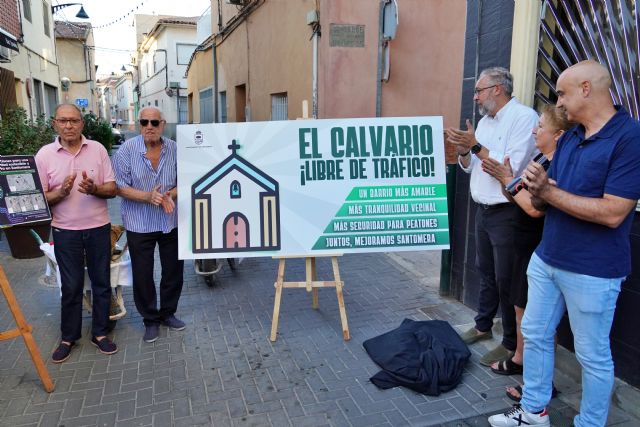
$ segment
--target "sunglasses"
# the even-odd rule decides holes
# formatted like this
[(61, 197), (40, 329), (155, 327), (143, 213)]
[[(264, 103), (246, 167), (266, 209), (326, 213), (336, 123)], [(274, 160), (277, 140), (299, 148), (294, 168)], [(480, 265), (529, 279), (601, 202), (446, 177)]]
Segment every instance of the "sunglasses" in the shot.
[(153, 120), (145, 119), (140, 119), (139, 122), (142, 127), (147, 127), (150, 122), (153, 127), (158, 127), (163, 120), (151, 119)]

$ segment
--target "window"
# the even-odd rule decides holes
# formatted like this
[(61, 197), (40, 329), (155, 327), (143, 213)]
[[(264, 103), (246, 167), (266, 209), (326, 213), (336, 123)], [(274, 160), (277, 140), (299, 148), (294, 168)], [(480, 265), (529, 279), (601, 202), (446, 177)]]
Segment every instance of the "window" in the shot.
[(207, 89), (200, 92), (200, 123), (213, 123), (214, 119), (213, 112), (213, 89)]
[(44, 107), (44, 103), (42, 95), (42, 81), (35, 79), (33, 79), (33, 97), (35, 98), (36, 110), (36, 116), (39, 117), (45, 115)]
[(158, 108), (158, 102), (157, 98), (154, 102), (156, 108), (157, 106)]
[(187, 97), (181, 96), (178, 99), (178, 123), (181, 124), (187, 123), (188, 116), (188, 112)]
[(24, 17), (27, 21), (32, 22), (31, 5), (31, 1), (29, 0), (24, 0), (22, 1), (23, 7), (23, 13)]
[(187, 65), (197, 45), (191, 44), (186, 44), (176, 43), (177, 65)]
[(219, 107), (218, 105), (219, 111), (218, 118), (220, 123), (226, 123), (227, 121), (227, 102), (226, 91), (222, 91), (220, 92), (219, 93)]
[(44, 34), (49, 37), (50, 37), (50, 7), (45, 0), (42, 2), (43, 8), (43, 14), (44, 30)]
[(286, 91), (285, 93), (271, 94), (271, 120), (288, 120), (288, 100)]
[(235, 180), (231, 183), (230, 188), (230, 198), (234, 199), (239, 198), (241, 198), (241, 188), (240, 183), (236, 180)]
[(58, 94), (56, 86), (49, 85), (45, 83), (44, 86), (45, 100), (46, 110), (50, 116), (54, 115), (55, 108), (58, 103)]

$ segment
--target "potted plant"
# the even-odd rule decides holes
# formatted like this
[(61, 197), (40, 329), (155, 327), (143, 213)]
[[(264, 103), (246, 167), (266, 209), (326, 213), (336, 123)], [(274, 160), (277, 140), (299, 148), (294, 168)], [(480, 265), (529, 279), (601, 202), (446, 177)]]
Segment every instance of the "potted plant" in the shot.
[[(35, 155), (40, 148), (54, 140), (55, 134), (50, 120), (40, 117), (34, 122), (29, 119), (25, 110), (21, 108), (17, 108), (4, 113), (0, 122), (0, 155)], [(43, 222), (30, 223), (22, 225), (15, 225), (4, 229), (12, 256), (16, 258), (35, 258), (43, 255), (35, 239), (30, 234), (29, 229), (36, 231), (42, 240), (48, 241), (50, 233), (50, 221), (41, 221)]]

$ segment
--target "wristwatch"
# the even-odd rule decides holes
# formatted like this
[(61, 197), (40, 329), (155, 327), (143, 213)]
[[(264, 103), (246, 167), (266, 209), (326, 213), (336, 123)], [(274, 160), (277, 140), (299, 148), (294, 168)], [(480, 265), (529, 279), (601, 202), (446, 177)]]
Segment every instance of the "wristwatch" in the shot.
[(470, 148), (471, 153), (476, 154), (480, 152), (482, 148), (482, 145), (479, 143), (478, 143), (473, 146), (472, 145), (471, 150)]

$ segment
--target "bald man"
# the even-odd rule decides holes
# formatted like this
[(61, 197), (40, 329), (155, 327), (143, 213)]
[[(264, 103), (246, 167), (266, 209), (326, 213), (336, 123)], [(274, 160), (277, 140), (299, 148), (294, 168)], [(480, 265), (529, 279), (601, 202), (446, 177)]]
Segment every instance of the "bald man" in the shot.
[(640, 196), (640, 124), (629, 116), (623, 107), (614, 105), (610, 95), (611, 78), (606, 68), (594, 61), (583, 61), (565, 70), (558, 79), (556, 89), (558, 95), (557, 106), (565, 110), (569, 119), (578, 124), (563, 135), (559, 141), (548, 175), (540, 165), (530, 162), (525, 171), (525, 180), (539, 207), (546, 206), (547, 211), (542, 240), (531, 259), (528, 269), (529, 298), (522, 324), (524, 339), (524, 387), (521, 402), (505, 413), (489, 417), (490, 425), (503, 427), (523, 425), (550, 426), (546, 408), (551, 397), (554, 362), (554, 336), (556, 328), (566, 309), (569, 315), (576, 355), (582, 367), (582, 397), (579, 414), (573, 419), (576, 427), (605, 425), (614, 381), (614, 368), (610, 350), (609, 335), (621, 283), (631, 271), (631, 263), (629, 235), (636, 204)]

